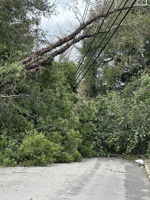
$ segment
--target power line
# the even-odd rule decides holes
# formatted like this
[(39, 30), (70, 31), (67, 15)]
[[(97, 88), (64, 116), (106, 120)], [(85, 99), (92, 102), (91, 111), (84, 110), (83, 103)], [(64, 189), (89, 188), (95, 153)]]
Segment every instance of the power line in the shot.
[[(116, 14), (117, 13), (114, 13), (111, 21), (107, 27), (106, 30), (108, 29), (108, 31), (106, 33), (104, 37), (101, 41), (97, 46), (98, 47), (100, 48), (103, 43), (103, 42), (113, 26), (117, 20), (119, 16), (124, 8), (128, 1), (129, 0), (126, 0), (126, 1), (124, 5), (117, 16), (114, 21), (113, 20), (113, 19)], [(87, 62), (85, 66), (75, 79), (74, 83), (77, 81), (75, 80), (79, 80), (78, 79), (82, 74), (92, 59), (95, 54), (97, 53), (98, 49), (98, 48), (94, 51), (94, 52), (91, 57)], [(118, 8), (120, 8), (124, 0), (122, 0), (122, 2), (120, 4)], [(111, 22), (113, 21), (113, 23)], [(110, 29), (109, 27), (110, 25)]]
[[(91, 47), (97, 36), (97, 35), (99, 32), (104, 23), (105, 19), (107, 18), (107, 14), (108, 14), (112, 7), (114, 2), (116, 1), (114, 0), (113, 1), (110, 6), (106, 14), (106, 17), (104, 17), (102, 22), (100, 26), (96, 28), (95, 33), (96, 31), (95, 35), (96, 34), (90, 44), (88, 48), (88, 49), (85, 54), (81, 59), (78, 67), (75, 73), (75, 77), (76, 76), (81, 67), (82, 63), (83, 62)], [(76, 81), (76, 77), (73, 83), (73, 85), (75, 81)], [(103, 9), (102, 13), (104, 11)], [(106, 3), (106, 0), (105, 1)]]
[(102, 49), (98, 54), (90, 66), (87, 70), (82, 77), (75, 86), (75, 88), (76, 88), (84, 77), (88, 72), (93, 65), (96, 61), (102, 52), (104, 50), (111, 39), (119, 28), (122, 23), (130, 11), (134, 5), (136, 1), (136, 0), (133, 1), (133, 2), (126, 13), (123, 17), (115, 30), (107, 41)]
[[(108, 30), (105, 35), (103, 39), (101, 41), (97, 46), (97, 47), (100, 47), (108, 34), (113, 26), (117, 20), (119, 16), (128, 2), (130, 0), (126, 0), (126, 1), (122, 8), (118, 14), (114, 21), (113, 20), (114, 16), (117, 14), (115, 13), (114, 13), (111, 21), (107, 27), (106, 30), (108, 29)], [(78, 75), (78, 77), (77, 75), (73, 84), (77, 81), (75, 80), (79, 80), (78, 79), (84, 71), (92, 59), (95, 54), (97, 53), (98, 49), (98, 48), (94, 51), (94, 52), (91, 57), (87, 62), (85, 66), (82, 70)], [(124, 1), (125, 0), (122, 0), (118, 7), (119, 8), (120, 8), (122, 4)], [(114, 0), (113, 3), (115, 2)], [(113, 23), (111, 22), (113, 21)], [(110, 25), (110, 29), (109, 27)]]

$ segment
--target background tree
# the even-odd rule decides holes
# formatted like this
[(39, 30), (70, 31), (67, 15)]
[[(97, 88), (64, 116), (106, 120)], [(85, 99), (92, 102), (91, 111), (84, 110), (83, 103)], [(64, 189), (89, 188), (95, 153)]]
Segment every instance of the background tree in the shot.
[[(120, 90), (127, 82), (131, 80), (133, 76), (139, 76), (143, 71), (147, 71), (149, 67), (149, 58), (148, 58), (150, 42), (149, 39), (150, 20), (149, 11), (149, 7), (145, 7), (140, 9), (138, 8), (131, 11), (124, 22), (118, 31), (109, 43), (107, 47), (101, 54), (89, 71), (89, 72), (85, 78), (86, 89), (88, 96), (96, 96), (99, 92), (103, 94), (108, 90)], [(90, 50), (87, 52), (89, 45), (93, 39), (87, 39), (83, 41), (83, 46), (80, 53), (84, 56), (86, 52), (86, 55), (83, 67), (85, 66), (89, 67), (95, 58), (96, 55), (100, 50), (97, 45), (101, 43), (101, 46), (106, 42), (109, 35), (109, 33), (102, 34), (98, 34), (95, 40), (92, 44)], [(110, 26), (111, 22), (115, 18), (112, 14), (112, 17), (106, 19), (102, 27), (102, 30), (107, 30)], [(101, 26), (102, 20), (100, 22), (91, 28), (92, 34), (96, 29), (96, 27)], [(92, 9), (89, 17), (96, 15), (98, 9)], [(118, 21), (112, 26), (112, 30), (117, 26)], [(98, 1), (97, 1), (97, 7), (102, 4)], [(116, 6), (119, 6), (120, 1), (117, 2)], [(100, 42), (105, 38), (103, 43)], [(95, 55), (92, 54), (96, 51)]]
[(40, 29), (40, 22), (41, 16), (44, 16), (49, 18), (54, 14), (56, 13), (56, 8), (55, 4), (50, 1), (46, 0), (1, 0), (0, 3), (0, 55), (1, 65), (4, 61), (8, 60), (12, 62), (12, 61), (16, 61), (20, 59), (25, 55), (26, 55), (31, 52), (36, 45), (37, 45), (36, 42), (40, 43), (43, 39), (41, 35), (45, 33)]

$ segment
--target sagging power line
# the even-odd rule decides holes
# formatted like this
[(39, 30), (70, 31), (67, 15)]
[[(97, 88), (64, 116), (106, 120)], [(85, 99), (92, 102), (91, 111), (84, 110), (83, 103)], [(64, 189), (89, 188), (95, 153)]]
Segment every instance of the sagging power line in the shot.
[[(113, 1), (109, 8), (107, 14), (106, 12), (106, 17), (104, 17), (100, 26), (98, 27), (96, 27), (96, 29), (94, 33), (95, 33), (95, 35), (92, 40), (84, 56), (80, 59), (78, 68), (77, 69), (75, 73), (75, 78), (77, 75), (79, 71), (80, 73), (80, 69), (84, 60), (90, 49), (97, 36), (98, 33), (103, 25), (105, 20), (107, 17), (108, 12), (111, 10), (113, 3), (115, 0), (113, 0)], [(102, 12), (104, 11), (103, 9)], [(74, 81), (76, 80), (71, 80)], [(74, 82), (73, 83), (74, 85)]]
[[(103, 46), (101, 50), (96, 57), (92, 63), (88, 68), (84, 74), (83, 74), (81, 79), (78, 81), (74, 87), (76, 88), (88, 72), (94, 64), (103, 51), (106, 47), (111, 39), (119, 28), (126, 17), (130, 11), (133, 7), (136, 2), (136, 0), (134, 0), (130, 6), (129, 7), (127, 11), (120, 21), (118, 25), (115, 29), (114, 31), (106, 42), (104, 46)], [(123, 9), (122, 10), (123, 12)]]
[[(105, 40), (105, 39), (113, 26), (114, 26), (115, 23), (122, 12), (124, 8), (128, 2), (130, 0), (126, 0), (126, 2), (124, 4), (122, 8), (117, 15), (115, 19), (113, 18), (115, 17), (116, 13), (113, 13), (113, 15), (112, 19), (108, 25), (105, 32), (106, 32), (106, 33), (103, 38), (97, 46), (97, 48), (93, 53), (89, 60), (87, 62), (83, 69), (81, 70), (77, 76), (75, 74), (76, 78), (75, 81), (72, 83), (75, 84), (75, 83), (82, 74), (92, 59), (97, 52), (98, 50), (101, 46)], [(84, 58), (85, 58), (91, 48), (93, 43), (95, 40), (98, 34), (98, 31), (97, 34), (94, 38), (94, 41), (92, 39), (92, 44), (90, 44), (88, 50), (85, 55)], [(122, 4), (123, 4), (124, 0), (122, 0), (118, 7), (118, 9), (121, 8)], [(112, 1), (112, 3), (107, 13), (108, 13), (111, 8), (115, 2), (115, 1), (116, 0)], [(81, 64), (80, 62), (80, 68), (81, 66), (82, 65), (84, 60), (82, 60)], [(101, 25), (103, 25), (106, 18), (105, 18)], [(103, 27), (101, 26), (98, 28), (100, 29)], [(114, 21), (112, 20), (114, 19)], [(113, 24), (112, 22), (113, 21)]]

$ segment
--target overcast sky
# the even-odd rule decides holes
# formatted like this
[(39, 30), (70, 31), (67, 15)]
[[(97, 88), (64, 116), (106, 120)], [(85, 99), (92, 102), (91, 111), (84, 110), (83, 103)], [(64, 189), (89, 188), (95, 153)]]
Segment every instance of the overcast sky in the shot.
[[(42, 28), (48, 32), (50, 36), (51, 35), (60, 35), (60, 30), (61, 28), (63, 33), (65, 31), (64, 29), (70, 30), (74, 28), (72, 27), (78, 24), (78, 23), (73, 12), (69, 10), (67, 5), (72, 2), (70, 1), (72, 0), (58, 0), (56, 1), (58, 6), (57, 5), (58, 12), (59, 12), (57, 16), (51, 16), (53, 17), (49, 19), (43, 18), (42, 19), (41, 24)], [(85, 12), (84, 11), (85, 5), (84, 5), (81, 0), (79, 6), (81, 13)]]
[[(53, 17), (49, 19), (45, 18), (42, 18), (41, 23), (41, 28), (45, 30), (47, 32), (47, 36), (46, 37), (49, 42), (53, 42), (58, 39), (56, 36), (61, 37), (63, 37), (62, 34), (67, 34), (67, 35), (75, 29), (79, 24), (79, 23), (76, 18), (74, 13), (73, 12), (69, 10), (69, 8), (68, 4), (71, 3), (71, 0), (56, 0), (57, 4), (57, 8), (58, 12), (59, 12), (57, 16), (51, 16)], [(78, 54), (74, 47), (70, 54), (70, 59), (76, 61)], [(78, 1), (80, 2), (78, 6), (80, 9), (81, 14), (83, 14), (85, 9), (85, 5), (82, 0)], [(54, 36), (56, 37), (53, 37)]]

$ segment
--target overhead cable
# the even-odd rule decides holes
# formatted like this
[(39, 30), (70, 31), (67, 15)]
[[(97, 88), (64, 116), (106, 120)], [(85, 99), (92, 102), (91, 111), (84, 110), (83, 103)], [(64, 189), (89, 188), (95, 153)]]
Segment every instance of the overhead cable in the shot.
[[(100, 30), (102, 27), (106, 18), (107, 18), (107, 16), (112, 7), (114, 2), (116, 1), (114, 0), (113, 0), (106, 14), (106, 17), (104, 17), (102, 22), (99, 27), (96, 27), (95, 34), (95, 35), (90, 43), (90, 44), (85, 54), (81, 59), (79, 63), (79, 65), (75, 73), (75, 78), (77, 74), (80, 69), (83, 62), (91, 47), (97, 36), (97, 35), (100, 31)], [(75, 80), (73, 83), (74, 85)], [(104, 11), (103, 9), (102, 13)], [(105, 1), (106, 3), (106, 0)]]
[(122, 23), (130, 11), (133, 7), (136, 2), (136, 0), (134, 0), (125, 14), (121, 20), (116, 28), (112, 34), (103, 47), (96, 57), (92, 63), (88, 68), (85, 73), (84, 73), (82, 77), (75, 86), (75, 88), (76, 88), (85, 76), (96, 61), (102, 52), (104, 50), (111, 39), (119, 28)]
[[(106, 30), (107, 30), (106, 33), (103, 38), (97, 46), (97, 48), (93, 53), (91, 57), (89, 59), (84, 67), (80, 72), (75, 78), (75, 80), (73, 84), (75, 84), (75, 83), (82, 74), (84, 71), (88, 66), (88, 65), (92, 59), (93, 57), (97, 52), (99, 48), (100, 48), (108, 34), (112, 28), (115, 23), (122, 12), (124, 8), (128, 2), (130, 0), (126, 0), (126, 1), (123, 6), (121, 10), (119, 12), (114, 20), (114, 22), (113, 19), (115, 17), (116, 13), (114, 13), (111, 21), (107, 27)], [(125, 0), (122, 0), (118, 7), (119, 9), (121, 6), (124, 1)], [(113, 3), (115, 2), (114, 0)], [(112, 24), (112, 20), (113, 22)]]

